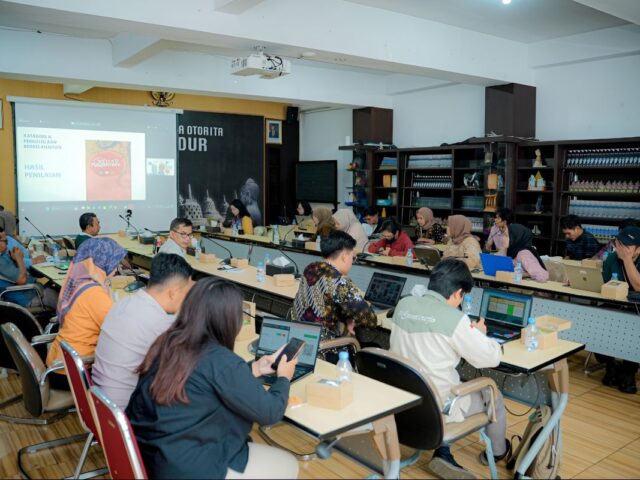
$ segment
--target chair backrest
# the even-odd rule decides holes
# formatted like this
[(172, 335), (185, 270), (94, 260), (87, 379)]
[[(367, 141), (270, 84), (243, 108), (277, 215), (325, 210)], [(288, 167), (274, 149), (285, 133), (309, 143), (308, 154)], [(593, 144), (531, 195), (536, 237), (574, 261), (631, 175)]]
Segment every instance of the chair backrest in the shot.
[(75, 242), (71, 238), (67, 236), (63, 236), (62, 238), (64, 245), (66, 249), (70, 249), (75, 250)]
[(147, 479), (146, 470), (142, 461), (137, 442), (129, 421), (124, 411), (108, 398), (98, 386), (91, 386), (90, 393), (95, 416), (99, 427), (101, 443), (107, 462), (112, 479)]
[(19, 373), (22, 387), (23, 401), (25, 408), (32, 416), (37, 417), (42, 416), (44, 405), (48, 399), (49, 391), (49, 385), (47, 380), (41, 388), (39, 381), (46, 369), (42, 360), (18, 328), (12, 323), (4, 323), (1, 327), (4, 340), (6, 345)]
[[(43, 333), (40, 325), (33, 315), (25, 308), (15, 303), (0, 301), (0, 324), (11, 323), (15, 325), (22, 333), (25, 338), (29, 340), (34, 337)], [(4, 342), (0, 342), (0, 368), (5, 368), (13, 370), (17, 368)]]
[(400, 443), (409, 447), (422, 450), (433, 450), (441, 445), (444, 433), (444, 427), (442, 409), (436, 390), (432, 385), (422, 368), (410, 360), (385, 350), (377, 348), (366, 348), (359, 351), (356, 356), (356, 362), (358, 373), (422, 397), (422, 404), (395, 415), (396, 424)]
[(60, 345), (67, 376), (81, 424), (88, 431), (92, 433), (96, 439), (100, 438), (90, 405), (89, 389), (92, 385), (92, 380), (82, 359), (78, 353), (66, 341), (62, 341)]

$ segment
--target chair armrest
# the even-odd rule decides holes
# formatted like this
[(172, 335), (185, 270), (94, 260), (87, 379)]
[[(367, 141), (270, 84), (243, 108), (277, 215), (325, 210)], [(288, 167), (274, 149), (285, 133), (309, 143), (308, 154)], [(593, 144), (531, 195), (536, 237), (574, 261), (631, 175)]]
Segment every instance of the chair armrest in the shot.
[(320, 342), (319, 349), (320, 351), (328, 349), (341, 347), (346, 346), (353, 346), (356, 352), (361, 349), (360, 345), (357, 339), (353, 337), (340, 337), (332, 339), (326, 340)]
[(1, 293), (0, 294), (0, 298), (1, 298), (6, 294), (12, 292), (14, 292), (30, 290), (36, 289), (36, 288), (35, 284), (31, 284), (27, 283), (29, 284), (18, 285), (12, 286), (5, 288), (3, 292)]
[(92, 365), (95, 361), (95, 356), (93, 355), (85, 355), (87, 356), (82, 356), (80, 357), (85, 365)]
[(30, 342), (32, 346), (50, 343), (54, 341), (57, 335), (57, 333), (53, 333), (55, 334), (47, 334), (39, 335), (32, 337), (31, 342)]
[(64, 362), (61, 360), (57, 360), (48, 368), (47, 368), (40, 379), (39, 384), (41, 387), (45, 385), (44, 384), (49, 374), (53, 372), (60, 371), (65, 369)]
[(457, 397), (469, 395), (476, 392), (480, 392), (483, 390), (488, 389), (490, 394), (490, 401), (488, 413), (492, 423), (496, 421), (495, 403), (495, 399), (498, 394), (498, 389), (494, 380), (487, 377), (479, 377), (474, 379), (453, 387), (450, 392)]

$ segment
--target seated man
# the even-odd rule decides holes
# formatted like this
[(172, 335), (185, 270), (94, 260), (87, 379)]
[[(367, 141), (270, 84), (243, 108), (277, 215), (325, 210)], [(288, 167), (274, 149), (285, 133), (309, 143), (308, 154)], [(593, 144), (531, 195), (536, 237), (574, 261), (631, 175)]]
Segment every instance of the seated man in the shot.
[(191, 241), (193, 237), (193, 226), (192, 221), (186, 218), (178, 217), (173, 220), (170, 225), (169, 237), (160, 248), (159, 253), (170, 253), (179, 255), (185, 258), (187, 247), (191, 246)]
[(380, 345), (384, 348), (388, 348), (388, 342), (375, 330), (368, 331), (365, 329), (375, 329), (378, 323), (376, 315), (357, 287), (347, 275), (352, 266), (356, 241), (347, 233), (340, 231), (333, 231), (321, 242), (322, 261), (309, 264), (305, 269), (293, 306), (295, 320), (323, 323), (322, 336), (323, 340), (342, 336), (341, 325), (342, 322), (350, 334), (356, 333), (359, 341)]
[(83, 242), (98, 235), (100, 231), (100, 222), (95, 213), (88, 212), (81, 215), (79, 219), (79, 225), (82, 232), (76, 236), (75, 241), (75, 245), (76, 251)]
[(14, 237), (7, 234), (8, 251), (12, 251), (15, 247), (22, 251), (23, 255), (23, 259), (28, 272), (32, 264), (31, 252), (19, 241)]
[(139, 290), (135, 294), (117, 302), (109, 312), (102, 325), (95, 353), (95, 361), (92, 371), (92, 378), (95, 384), (102, 388), (111, 399), (122, 408), (126, 408), (130, 397), (138, 382), (137, 370), (147, 353), (152, 343), (173, 323), (176, 314), (193, 283), (191, 277), (194, 271), (183, 258), (174, 254), (158, 254), (152, 260), (150, 278), (147, 288)]
[[(627, 226), (619, 233), (614, 242), (615, 252), (609, 254), (603, 265), (603, 278), (604, 282), (610, 281), (614, 273), (617, 274), (618, 279), (629, 283), (629, 291), (640, 292), (640, 227), (634, 226)], [(636, 375), (638, 371), (638, 363), (625, 360), (619, 365), (613, 357), (600, 354), (596, 354), (598, 361), (606, 363), (606, 372), (602, 380), (603, 384), (607, 386), (617, 386), (622, 393), (637, 394)]]
[[(456, 259), (443, 259), (431, 272), (427, 293), (421, 297), (406, 297), (399, 302), (394, 312), (390, 343), (390, 350), (419, 363), (425, 370), (436, 388), (442, 404), (446, 405), (451, 396), (451, 388), (462, 383), (456, 368), (462, 357), (476, 368), (496, 367), (500, 362), (502, 355), (498, 342), (486, 336), (486, 327), (483, 319), (476, 323), (471, 323), (469, 317), (458, 309), (465, 294), (471, 291), (474, 281), (465, 263)], [(506, 415), (502, 395), (499, 394), (495, 400), (497, 422), (487, 425), (487, 434), (491, 439), (496, 461), (507, 458), (511, 449), (510, 442), (505, 439), (506, 427)], [(441, 478), (474, 478), (455, 461), (448, 447), (439, 447), (435, 452), (428, 467)], [(484, 391), (460, 398), (454, 405), (447, 418), (446, 422), (462, 422), (464, 418), (485, 410), (490, 398), (489, 393)], [(486, 465), (486, 454), (482, 453), (481, 459)]]
[(377, 208), (373, 206), (369, 206), (364, 211), (364, 218), (366, 222), (371, 228), (371, 232), (368, 236), (378, 235), (381, 231), (382, 223), (379, 218), (379, 214)]
[(10, 211), (6, 210), (4, 206), (0, 204), (0, 228), (2, 228), (8, 236), (12, 236), (17, 233), (16, 224), (16, 218), (14, 214)]
[[(44, 289), (38, 284), (36, 284), (35, 279), (28, 274), (24, 256), (23, 250), (16, 245), (11, 249), (8, 248), (8, 240), (6, 232), (0, 226), (0, 292), (3, 292), (6, 288), (17, 285), (34, 284), (39, 289), (42, 296), (44, 305), (51, 308), (55, 308), (57, 301), (57, 295), (52, 289)], [(12, 292), (4, 295), (2, 300), (18, 304), (24, 307), (40, 306), (40, 300), (35, 290)]]
[(579, 218), (575, 215), (569, 215), (561, 220), (561, 228), (566, 240), (566, 250), (565, 257), (574, 260), (578, 260), (589, 259), (597, 255), (601, 248), (601, 246), (593, 235), (583, 229)]

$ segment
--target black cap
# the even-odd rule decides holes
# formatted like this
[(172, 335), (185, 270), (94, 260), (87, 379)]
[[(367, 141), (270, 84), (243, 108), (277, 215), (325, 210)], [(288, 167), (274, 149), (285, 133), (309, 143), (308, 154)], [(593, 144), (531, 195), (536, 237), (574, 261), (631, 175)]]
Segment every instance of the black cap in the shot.
[(640, 246), (640, 227), (628, 226), (623, 229), (616, 237), (621, 243), (627, 246)]

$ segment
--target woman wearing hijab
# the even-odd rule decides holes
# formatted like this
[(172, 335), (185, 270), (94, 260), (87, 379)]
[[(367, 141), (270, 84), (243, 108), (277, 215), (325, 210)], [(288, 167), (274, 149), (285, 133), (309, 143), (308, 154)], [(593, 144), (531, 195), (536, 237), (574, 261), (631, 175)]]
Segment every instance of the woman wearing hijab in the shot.
[(509, 224), (507, 230), (508, 236), (503, 243), (503, 249), (505, 245), (507, 256), (513, 258), (514, 264), (520, 262), (524, 273), (528, 275), (533, 280), (539, 282), (546, 282), (549, 278), (549, 273), (546, 269), (537, 251), (532, 244), (533, 235), (530, 229), (520, 224)]
[[(126, 250), (110, 238), (92, 238), (82, 243), (71, 263), (59, 297), (57, 312), (60, 329), (47, 355), (47, 366), (51, 366), (56, 360), (61, 360), (60, 341), (65, 340), (82, 356), (94, 354), (102, 324), (113, 303), (110, 295), (109, 280), (115, 273), (117, 267), (126, 255)], [(64, 370), (49, 377), (55, 388), (69, 389)]]
[(356, 248), (357, 252), (362, 252), (368, 241), (368, 237), (361, 224), (353, 212), (350, 208), (336, 210), (337, 211), (332, 215), (336, 223), (336, 228), (348, 234), (356, 240)]
[(312, 219), (316, 227), (316, 234), (313, 238), (314, 242), (317, 237), (326, 237), (334, 230), (336, 230), (336, 225), (334, 220), (330, 209), (323, 207), (318, 207), (313, 210)]
[(419, 243), (429, 244), (442, 243), (445, 235), (445, 229), (436, 221), (432, 210), (426, 207), (422, 207), (416, 211), (417, 231), (417, 238), (416, 243), (421, 244)]
[(462, 215), (453, 215), (448, 217), (447, 233), (449, 240), (443, 253), (443, 257), (455, 257), (459, 258), (465, 262), (470, 270), (480, 267), (480, 258), (481, 248), (479, 242), (471, 233), (472, 226), (470, 220), (466, 217)]

